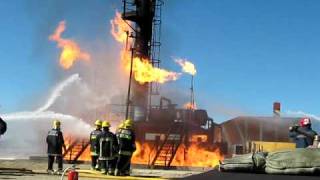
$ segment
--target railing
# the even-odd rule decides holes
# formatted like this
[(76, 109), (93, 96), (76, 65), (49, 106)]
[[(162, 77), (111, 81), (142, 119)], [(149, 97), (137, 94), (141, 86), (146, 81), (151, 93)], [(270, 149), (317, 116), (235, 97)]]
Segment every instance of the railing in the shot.
[(170, 167), (173, 160), (180, 145), (181, 145), (185, 135), (185, 128), (184, 126), (185, 122), (173, 122), (170, 127), (165, 136), (165, 138), (158, 148), (154, 158), (153, 159), (151, 163), (151, 168), (153, 168), (156, 166), (162, 166), (166, 168)]
[(77, 162), (79, 158), (89, 145), (91, 143), (87, 140), (83, 140), (75, 139), (63, 154), (63, 159), (71, 163), (75, 163)]

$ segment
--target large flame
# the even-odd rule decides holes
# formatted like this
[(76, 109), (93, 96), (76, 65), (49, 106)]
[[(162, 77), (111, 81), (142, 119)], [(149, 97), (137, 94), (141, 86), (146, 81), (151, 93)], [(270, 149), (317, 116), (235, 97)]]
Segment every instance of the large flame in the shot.
[[(171, 164), (173, 166), (178, 166), (201, 167), (214, 167), (219, 164), (219, 160), (223, 160), (223, 156), (219, 149), (220, 148), (207, 148), (202, 146), (196, 142), (192, 142), (188, 148), (183, 145), (179, 147), (175, 156)], [(142, 143), (136, 142), (136, 150), (133, 155), (131, 161), (133, 164), (137, 164), (150, 165), (156, 152), (154, 146), (148, 143)], [(84, 161), (91, 161), (90, 147), (89, 145), (77, 160)], [(65, 142), (67, 149), (71, 145), (72, 141), (69, 137), (65, 138)], [(65, 160), (69, 160), (70, 155), (68, 154), (65, 158)], [(78, 152), (73, 152), (76, 154)]]
[(182, 71), (186, 73), (190, 74), (194, 76), (196, 73), (197, 72), (194, 64), (189, 61), (185, 59), (179, 58), (175, 59), (175, 61), (182, 67)]
[[(133, 69), (132, 67), (134, 77), (136, 81), (142, 84), (150, 82), (156, 82), (163, 83), (169, 81), (177, 80), (180, 74), (178, 73), (169, 71), (159, 68), (153, 66), (148, 59), (144, 59), (137, 56), (133, 58)], [(131, 53), (128, 47), (132, 47), (133, 43), (132, 38), (127, 37), (130, 33), (130, 26), (121, 18), (121, 14), (118, 12), (116, 12), (115, 18), (111, 20), (111, 33), (115, 40), (122, 44), (122, 49), (120, 53), (121, 60), (126, 71), (129, 72), (131, 63)]]
[(121, 14), (117, 11), (116, 12), (115, 18), (111, 20), (111, 33), (114, 38), (119, 42), (124, 43), (128, 40), (126, 39), (130, 40), (129, 39), (127, 34), (130, 32), (130, 28), (128, 24), (121, 18)]
[(135, 57), (133, 61), (133, 70), (135, 79), (141, 84), (143, 84), (149, 82), (157, 82), (162, 83), (173, 80), (177, 80), (178, 76), (178, 73), (172, 72), (162, 69), (153, 67), (146, 58), (141, 60), (141, 59), (137, 57)]
[(75, 61), (79, 60), (83, 60), (87, 61), (90, 60), (90, 54), (81, 50), (78, 44), (74, 41), (69, 39), (65, 39), (61, 37), (61, 34), (65, 31), (66, 27), (66, 23), (65, 21), (61, 21), (53, 34), (49, 36), (49, 40), (57, 42), (57, 46), (62, 49), (62, 51), (60, 55), (60, 64), (64, 69), (68, 69), (72, 67)]
[[(219, 160), (223, 160), (223, 156), (218, 148), (211, 149), (203, 147), (199, 144), (194, 142), (195, 143), (191, 143), (191, 144), (188, 148), (183, 145), (181, 145), (178, 149), (176, 154), (171, 164), (173, 166), (180, 166), (201, 167), (214, 167), (219, 164)], [(137, 164), (150, 164), (155, 154), (155, 150), (151, 144), (145, 143), (141, 144), (137, 141), (136, 144), (137, 149), (134, 153), (132, 159), (132, 163)]]

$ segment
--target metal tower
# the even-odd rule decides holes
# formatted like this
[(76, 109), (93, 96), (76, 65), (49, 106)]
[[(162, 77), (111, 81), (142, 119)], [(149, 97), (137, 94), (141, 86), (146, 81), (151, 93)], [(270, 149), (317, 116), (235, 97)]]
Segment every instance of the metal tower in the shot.
[[(151, 64), (156, 67), (160, 66), (160, 45), (161, 12), (161, 7), (163, 4), (163, 0), (123, 0), (123, 10), (122, 17), (125, 21), (129, 21), (133, 23), (132, 27), (133, 31), (133, 35), (130, 36), (130, 38), (134, 38), (134, 44), (132, 48), (132, 55), (139, 58), (148, 59)], [(151, 106), (152, 95), (158, 94), (158, 90), (159, 86), (157, 83), (150, 83), (140, 84), (133, 79), (132, 80), (132, 95), (128, 94), (129, 99), (128, 103), (130, 107), (128, 111), (130, 110), (129, 117), (134, 120), (148, 120), (148, 111)]]

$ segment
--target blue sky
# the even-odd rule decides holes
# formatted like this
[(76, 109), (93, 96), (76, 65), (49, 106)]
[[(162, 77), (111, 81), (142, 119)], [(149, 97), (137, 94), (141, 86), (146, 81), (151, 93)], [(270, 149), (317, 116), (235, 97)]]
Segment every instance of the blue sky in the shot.
[[(274, 0), (257, 1), (253, 0), (208, 0), (196, 1), (192, 0), (176, 1), (166, 0), (163, 8), (162, 29), (162, 66), (172, 70), (178, 71), (179, 67), (172, 61), (171, 56), (187, 58), (194, 62), (198, 70), (195, 85), (197, 101), (200, 107), (208, 109), (211, 116), (220, 120), (231, 117), (220, 112), (216, 107), (221, 106), (224, 110), (259, 115), (271, 115), (273, 102), (278, 101), (282, 102), (283, 111), (292, 110), (302, 110), (310, 113), (319, 114), (320, 100), (319, 96), (320, 86), (318, 82), (320, 62), (319, 46), (320, 38), (320, 2), (316, 0), (284, 0), (280, 1)], [(48, 35), (52, 33), (59, 21), (65, 19), (68, 24), (68, 28), (73, 29), (71, 33), (67, 31), (64, 35), (80, 41), (91, 41), (103, 38), (108, 42), (111, 38), (105, 35), (109, 28), (109, 20), (113, 17), (115, 8), (121, 9), (121, 2), (116, 0), (104, 1), (95, 0), (81, 1), (71, 0), (44, 1), (28, 0), (22, 1), (14, 0), (0, 2), (0, 13), (1, 27), (0, 40), (0, 65), (1, 69), (0, 82), (1, 86), (0, 95), (0, 112), (10, 112), (34, 108), (30, 106), (30, 100), (39, 101), (56, 82), (64, 77), (56, 62), (59, 52), (54, 43), (48, 41)], [(167, 84), (181, 88), (189, 88), (188, 76), (184, 75), (181, 79), (174, 83)]]

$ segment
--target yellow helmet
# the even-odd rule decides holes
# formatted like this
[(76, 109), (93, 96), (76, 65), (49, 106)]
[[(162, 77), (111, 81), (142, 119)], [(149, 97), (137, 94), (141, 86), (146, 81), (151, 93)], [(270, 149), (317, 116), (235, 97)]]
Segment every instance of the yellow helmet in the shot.
[(53, 127), (56, 128), (60, 127), (61, 126), (61, 122), (58, 120), (54, 120), (53, 123)]
[(102, 125), (103, 129), (105, 127), (110, 127), (111, 126), (109, 122), (107, 121), (103, 121)]
[(126, 127), (124, 125), (124, 122), (122, 122), (118, 125), (118, 129)]
[(132, 127), (133, 125), (133, 121), (129, 119), (128, 119), (124, 121), (124, 126), (127, 127)]
[(96, 126), (102, 126), (102, 121), (100, 120), (96, 120), (95, 123)]

